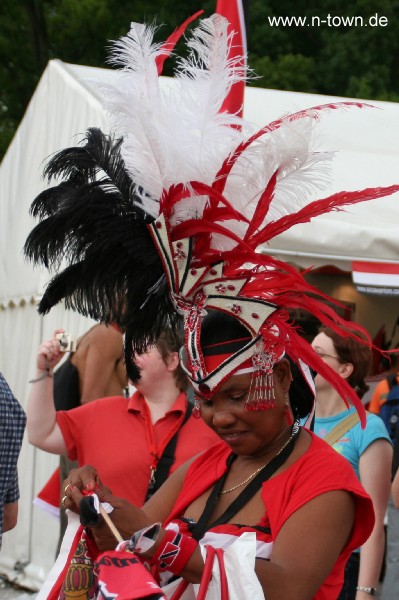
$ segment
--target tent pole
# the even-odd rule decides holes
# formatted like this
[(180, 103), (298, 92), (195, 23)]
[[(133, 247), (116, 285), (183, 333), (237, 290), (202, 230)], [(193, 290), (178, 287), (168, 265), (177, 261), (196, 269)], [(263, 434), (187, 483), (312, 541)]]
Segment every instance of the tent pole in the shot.
[(263, 248), (258, 249), (260, 253), (270, 255), (278, 255), (307, 258), (322, 259), (340, 261), (351, 262), (355, 261), (375, 263), (395, 264), (399, 264), (399, 260), (395, 260), (379, 258), (360, 257), (326, 254), (320, 253), (304, 252), (293, 250), (270, 248)]

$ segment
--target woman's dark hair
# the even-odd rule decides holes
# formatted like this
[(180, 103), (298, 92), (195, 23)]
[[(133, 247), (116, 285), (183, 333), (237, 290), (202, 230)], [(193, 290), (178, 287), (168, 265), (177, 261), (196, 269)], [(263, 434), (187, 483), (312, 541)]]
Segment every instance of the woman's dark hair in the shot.
[[(203, 318), (201, 326), (200, 339), (200, 344), (202, 348), (223, 342), (229, 341), (234, 339), (248, 338), (250, 334), (246, 327), (239, 321), (230, 315), (220, 311), (212, 310)], [(248, 339), (247, 341), (243, 341), (243, 346), (248, 343)]]
[(307, 417), (312, 410), (315, 398), (314, 392), (309, 385), (298, 365), (287, 355), (284, 356), (289, 360), (292, 376), (292, 381), (289, 390), (289, 399), (291, 407), (295, 420)]
[[(180, 335), (177, 331), (175, 333), (172, 329), (168, 328), (163, 330), (157, 341), (156, 345), (161, 355), (163, 360), (166, 364), (169, 355), (174, 352), (178, 353), (183, 343), (182, 337)], [(182, 391), (186, 391), (188, 386), (188, 381), (187, 377), (179, 363), (174, 372), (174, 375), (177, 387)]]
[[(329, 327), (323, 326), (320, 329), (320, 333), (323, 333), (331, 339), (334, 345), (335, 351), (340, 363), (349, 363), (353, 365), (353, 370), (347, 381), (352, 388), (353, 388), (361, 399), (370, 387), (365, 383), (365, 379), (370, 372), (372, 360), (372, 349), (365, 343), (358, 341), (352, 337), (347, 337), (341, 336)], [(366, 337), (358, 333), (358, 335), (366, 341)]]
[[(215, 344), (235, 339), (243, 339), (242, 346), (248, 343), (249, 332), (243, 324), (232, 316), (220, 311), (210, 311), (202, 321), (200, 342), (202, 348)], [(288, 356), (284, 356), (289, 360), (293, 379), (289, 392), (289, 398), (291, 406), (295, 419), (306, 417), (310, 412), (312, 408), (314, 400), (314, 394), (305, 379), (299, 367)]]

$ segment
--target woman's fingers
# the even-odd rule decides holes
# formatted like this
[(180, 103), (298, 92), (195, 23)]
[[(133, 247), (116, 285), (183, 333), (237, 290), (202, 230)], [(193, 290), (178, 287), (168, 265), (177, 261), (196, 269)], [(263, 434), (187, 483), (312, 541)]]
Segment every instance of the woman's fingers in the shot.
[(79, 511), (79, 505), (82, 498), (89, 493), (95, 492), (101, 502), (109, 502), (111, 505), (114, 498), (110, 490), (104, 486), (102, 484), (96, 469), (89, 464), (83, 467), (71, 470), (63, 485), (63, 490), (62, 503), (64, 507), (75, 511)]
[(69, 474), (67, 479), (65, 481), (65, 487), (68, 483), (80, 490), (85, 490), (89, 492), (101, 490), (102, 486), (98, 473), (96, 469), (90, 465), (84, 465), (86, 466), (76, 469), (72, 469)]
[(59, 340), (55, 337), (58, 333), (62, 333), (65, 331), (62, 329), (55, 330), (51, 339), (45, 341), (39, 346), (37, 360), (37, 368), (42, 371), (49, 370), (55, 367), (62, 357), (63, 353), (61, 352)]

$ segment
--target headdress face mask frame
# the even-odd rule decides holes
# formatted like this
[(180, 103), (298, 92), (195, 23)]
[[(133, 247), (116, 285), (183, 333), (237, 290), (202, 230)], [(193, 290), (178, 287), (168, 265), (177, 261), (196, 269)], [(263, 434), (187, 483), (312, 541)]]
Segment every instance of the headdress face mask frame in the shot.
[[(223, 262), (200, 268), (193, 268), (190, 262), (193, 239), (189, 238), (172, 242), (167, 220), (163, 214), (148, 226), (164, 266), (165, 273), (172, 300), (177, 310), (183, 317), (185, 342), (180, 354), (181, 365), (190, 380), (195, 391), (204, 398), (210, 398), (229, 377), (241, 370), (246, 365), (246, 371), (252, 373), (251, 383), (246, 403), (247, 409), (258, 410), (275, 406), (273, 379), (273, 368), (278, 356), (275, 349), (278, 339), (278, 331), (275, 326), (271, 327), (270, 346), (266, 349), (264, 339), (260, 331), (278, 306), (262, 300), (238, 295), (248, 278), (228, 280), (223, 274)], [(222, 353), (225, 358), (210, 366), (200, 342), (201, 324), (207, 313), (207, 309), (218, 310), (236, 318), (248, 330), (248, 340), (234, 352)], [(285, 353), (280, 347), (280, 357)]]

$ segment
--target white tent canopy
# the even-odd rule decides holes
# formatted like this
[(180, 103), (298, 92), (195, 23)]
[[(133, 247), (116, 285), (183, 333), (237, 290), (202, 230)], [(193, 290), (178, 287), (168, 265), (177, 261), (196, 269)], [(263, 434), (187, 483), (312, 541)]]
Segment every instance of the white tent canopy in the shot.
[[(107, 120), (98, 89), (94, 87), (93, 80), (102, 81), (117, 80), (118, 71), (65, 64), (57, 59), (49, 62), (19, 129), (1, 166), (0, 179), (2, 234), (0, 240), (1, 248), (0, 279), (0, 305), (29, 299), (40, 293), (47, 274), (40, 277), (23, 259), (21, 250), (28, 231), (32, 228), (33, 222), (28, 213), (29, 205), (36, 194), (44, 188), (41, 173), (44, 161), (51, 153), (80, 140), (88, 126), (107, 127)], [(394, 262), (399, 261), (397, 226), (399, 222), (399, 195), (353, 206), (345, 213), (326, 215), (309, 224), (300, 225), (272, 241), (269, 252), (293, 255), (302, 266), (328, 264), (351, 270), (351, 259)], [(394, 103), (372, 102), (377, 108), (350, 109), (326, 112), (322, 117), (320, 127), (322, 149), (338, 150), (333, 166), (333, 186), (331, 191), (360, 189), (378, 185), (388, 185), (399, 182), (399, 105)], [(348, 99), (247, 87), (245, 99), (245, 118), (262, 125), (286, 113), (317, 105)]]
[[(301, 266), (311, 266), (333, 265), (350, 271), (352, 260), (399, 262), (399, 243), (398, 236), (399, 214), (399, 194), (390, 197), (366, 202), (348, 208), (345, 212), (327, 214), (317, 218), (312, 223), (300, 225), (272, 240), (268, 252), (288, 257)], [(322, 148), (337, 151), (333, 166), (333, 181), (330, 193), (345, 190), (360, 190), (368, 187), (392, 185), (399, 182), (399, 104), (385, 102), (372, 102), (377, 108), (353, 108), (325, 113), (319, 126), (325, 141)], [(285, 113), (308, 107), (347, 99), (308, 94), (258, 89), (247, 89), (245, 115), (251, 118), (256, 115), (256, 122), (265, 123)]]
[[(297, 226), (273, 240), (267, 251), (273, 254), (292, 256), (296, 263), (302, 266), (330, 264), (349, 271), (353, 260), (399, 262), (399, 244), (397, 232), (399, 221), (399, 193), (392, 197), (360, 204), (349, 209), (344, 213), (335, 213), (320, 217), (312, 223)], [(399, 104), (366, 101), (375, 108), (347, 108), (340, 111), (333, 110), (323, 113), (319, 127), (321, 150), (337, 151), (333, 166), (333, 181), (330, 193), (343, 190), (357, 190), (377, 186), (387, 186), (399, 182)], [(261, 126), (285, 114), (314, 106), (351, 100), (344, 98), (246, 87), (244, 118)], [(92, 82), (96, 79), (115, 81), (119, 75), (116, 71), (71, 65), (64, 65), (78, 80), (84, 83), (91, 94), (99, 93)]]
[[(35, 304), (49, 276), (24, 261), (22, 253), (23, 244), (34, 223), (28, 212), (32, 199), (45, 187), (41, 175), (44, 160), (54, 152), (79, 141), (88, 127), (100, 127), (107, 131), (107, 119), (99, 93), (90, 81), (115, 79), (119, 76), (115, 71), (72, 65), (53, 60), (49, 62), (18, 130), (0, 167), (0, 367), (20, 401), (25, 406), (28, 389), (27, 381), (33, 372), (36, 350), (41, 340), (49, 335), (55, 327), (62, 326), (78, 335), (88, 328), (88, 320), (59, 307), (42, 319), (37, 316)], [(337, 213), (320, 217), (312, 223), (298, 226), (273, 241), (265, 251), (286, 257), (303, 266), (327, 264), (350, 270), (353, 259), (399, 263), (399, 196), (395, 196), (354, 206), (345, 213)], [(334, 180), (331, 192), (343, 189), (353, 190), (378, 185), (388, 185), (399, 182), (399, 104), (375, 102), (379, 109), (355, 109), (326, 113), (321, 122), (321, 149), (338, 150), (333, 169)], [(25, 441), (19, 465), (21, 485), (20, 519), (16, 530), (5, 535), (0, 556), (0, 572), (7, 572), (22, 584), (38, 587), (52, 565), (59, 526), (32, 505), (32, 500), (57, 464), (57, 458), (35, 450)], [(339, 100), (331, 97), (254, 88), (246, 88), (245, 117), (261, 126), (286, 113)], [(163, 80), (167, 86), (172, 80)]]

